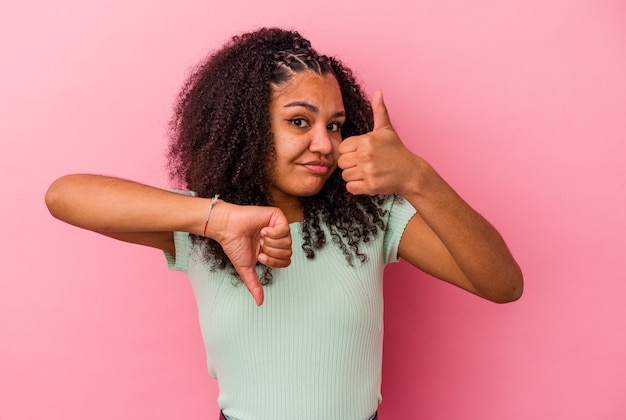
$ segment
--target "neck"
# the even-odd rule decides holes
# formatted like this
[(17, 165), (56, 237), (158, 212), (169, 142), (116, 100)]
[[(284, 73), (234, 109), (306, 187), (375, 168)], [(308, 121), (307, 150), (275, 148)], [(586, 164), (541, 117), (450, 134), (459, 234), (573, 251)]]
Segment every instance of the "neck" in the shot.
[(294, 198), (274, 200), (270, 205), (280, 208), (289, 223), (300, 222), (303, 220), (303, 211), (301, 202), (299, 198), (293, 197)]

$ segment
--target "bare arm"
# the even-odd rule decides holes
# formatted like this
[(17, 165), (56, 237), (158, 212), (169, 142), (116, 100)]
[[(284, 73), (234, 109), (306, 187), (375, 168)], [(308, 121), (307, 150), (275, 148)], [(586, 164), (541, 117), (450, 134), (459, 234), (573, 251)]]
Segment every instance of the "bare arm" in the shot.
[[(175, 254), (173, 231), (179, 231), (202, 235), (209, 205), (210, 199), (187, 196), (122, 179), (93, 175), (66, 175), (52, 183), (46, 194), (46, 204), (54, 217), (73, 225), (125, 241), (149, 246)], [(258, 305), (263, 301), (263, 291), (255, 271), (257, 261), (274, 268), (289, 266), (291, 254), (291, 238), (287, 221), (279, 209), (271, 207), (239, 206), (220, 201), (214, 206), (205, 235), (218, 241), (253, 295)]]
[(399, 253), (402, 258), (432, 275), (463, 288), (475, 294), (495, 302), (503, 303), (515, 300), (521, 296), (523, 289), (522, 273), (501, 236), (491, 224), (462, 200), (445, 181), (428, 166), (424, 164), (426, 173), (422, 179), (427, 185), (405, 194), (405, 198), (417, 209), (417, 213), (409, 223), (400, 242)]
[(77, 174), (62, 177), (53, 182), (46, 194), (46, 203), (51, 214), (56, 218), (73, 225), (119, 239), (157, 248), (175, 254), (172, 231), (180, 231), (201, 234), (200, 226), (203, 216), (208, 208), (208, 201), (178, 194), (123, 179), (95, 175)]
[(400, 242), (399, 256), (426, 272), (494, 302), (508, 302), (520, 298), (523, 288), (523, 279), (521, 271), (497, 230), (460, 198), (449, 185), (423, 159), (406, 149), (391, 126), (381, 93), (377, 91), (372, 100), (375, 123), (374, 130), (366, 135), (346, 139), (340, 146), (341, 157), (339, 161), (348, 190), (354, 194), (401, 194), (413, 205), (417, 212), (408, 225)]

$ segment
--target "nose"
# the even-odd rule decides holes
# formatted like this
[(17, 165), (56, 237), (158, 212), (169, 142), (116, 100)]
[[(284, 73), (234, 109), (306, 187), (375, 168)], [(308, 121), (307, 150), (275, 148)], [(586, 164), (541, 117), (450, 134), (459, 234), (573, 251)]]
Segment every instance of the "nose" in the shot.
[(331, 137), (329, 132), (325, 126), (311, 132), (312, 136), (311, 142), (309, 148), (313, 152), (319, 153), (323, 155), (329, 155), (332, 151), (333, 145)]

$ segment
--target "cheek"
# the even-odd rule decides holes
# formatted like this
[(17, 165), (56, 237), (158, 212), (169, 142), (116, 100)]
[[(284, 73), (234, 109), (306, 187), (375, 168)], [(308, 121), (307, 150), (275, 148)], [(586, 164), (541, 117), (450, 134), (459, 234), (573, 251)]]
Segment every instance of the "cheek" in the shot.
[(289, 145), (287, 142), (275, 144), (274, 154), (271, 160), (266, 164), (272, 171), (270, 172), (274, 173), (286, 171), (288, 166), (294, 159), (297, 154), (292, 145)]
[(339, 149), (340, 143), (341, 145), (342, 140), (340, 137), (339, 139), (335, 139), (333, 142), (333, 149), (332, 153), (335, 160), (340, 156)]
[(275, 148), (276, 158), (277, 162), (283, 162), (292, 160), (303, 153), (308, 147), (307, 142), (303, 139), (295, 137), (287, 137), (289, 138), (284, 138), (279, 141), (275, 143)]

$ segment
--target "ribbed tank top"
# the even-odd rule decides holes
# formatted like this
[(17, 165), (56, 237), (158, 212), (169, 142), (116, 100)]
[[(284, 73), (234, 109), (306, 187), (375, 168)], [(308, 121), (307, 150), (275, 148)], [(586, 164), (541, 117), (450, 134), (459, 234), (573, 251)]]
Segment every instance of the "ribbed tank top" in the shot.
[(369, 259), (364, 264), (357, 261), (351, 267), (327, 231), (328, 244), (311, 259), (307, 259), (301, 248), (302, 236), (300, 223), (290, 224), (293, 246), (292, 262), (288, 268), (273, 269), (273, 283), (264, 287), (265, 301), (261, 307), (257, 307), (247, 289), (226, 271), (212, 271), (203, 260), (199, 248), (191, 246), (188, 233), (175, 232), (176, 258), (166, 253), (169, 269), (185, 271), (195, 293), (209, 372), (218, 381), (219, 389), (218, 405), (229, 418), (235, 420), (309, 420), (318, 419), (366, 420), (375, 412), (382, 398), (380, 391), (382, 358), (383, 312), (382, 277), (385, 264), (398, 260), (398, 245), (406, 224), (415, 211), (407, 202), (395, 203), (391, 199), (387, 204), (387, 229), (372, 240), (359, 246)]

